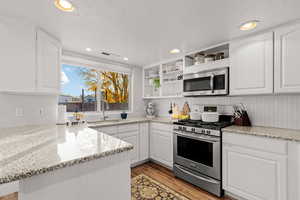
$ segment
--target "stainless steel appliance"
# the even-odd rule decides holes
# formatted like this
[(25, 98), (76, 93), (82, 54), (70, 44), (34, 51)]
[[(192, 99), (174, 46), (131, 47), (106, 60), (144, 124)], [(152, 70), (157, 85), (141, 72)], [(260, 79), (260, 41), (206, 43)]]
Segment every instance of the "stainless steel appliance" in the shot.
[(207, 71), (203, 71), (195, 73), (188, 74), (184, 74), (183, 79), (184, 85), (183, 89), (184, 89), (183, 95), (186, 96), (200, 96), (207, 95), (205, 96), (218, 95), (228, 95), (229, 89), (229, 69), (227, 66), (226, 68), (216, 69)]
[(221, 145), (222, 135), (221, 128), (225, 127), (231, 124), (230, 122), (207, 123), (200, 121), (189, 120), (183, 121), (175, 122), (173, 127), (174, 157), (174, 162), (173, 169), (175, 176), (183, 179), (217, 196), (222, 196), (223, 192), (222, 193), (221, 154)]

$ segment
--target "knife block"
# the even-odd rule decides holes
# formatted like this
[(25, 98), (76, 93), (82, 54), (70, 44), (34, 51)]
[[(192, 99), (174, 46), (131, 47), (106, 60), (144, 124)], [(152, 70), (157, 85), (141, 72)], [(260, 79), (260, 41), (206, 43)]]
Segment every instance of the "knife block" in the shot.
[(251, 123), (248, 115), (246, 111), (244, 111), (242, 115), (240, 116), (242, 117), (237, 118), (234, 120), (234, 124), (240, 126), (251, 126)]

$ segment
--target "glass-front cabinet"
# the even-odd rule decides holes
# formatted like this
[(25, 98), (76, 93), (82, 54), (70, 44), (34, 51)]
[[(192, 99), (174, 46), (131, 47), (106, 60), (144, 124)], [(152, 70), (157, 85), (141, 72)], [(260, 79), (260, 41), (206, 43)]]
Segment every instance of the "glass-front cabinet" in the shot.
[(183, 87), (183, 59), (177, 59), (172, 61), (159, 64), (153, 66), (145, 67), (143, 71), (144, 80), (144, 98), (163, 98), (178, 97), (182, 97)]
[(148, 98), (159, 97), (161, 93), (160, 73), (161, 69), (160, 70), (160, 65), (156, 65), (158, 66), (154, 66), (147, 68), (145, 68), (143, 72), (144, 74), (144, 81), (143, 79), (144, 85), (144, 98)]

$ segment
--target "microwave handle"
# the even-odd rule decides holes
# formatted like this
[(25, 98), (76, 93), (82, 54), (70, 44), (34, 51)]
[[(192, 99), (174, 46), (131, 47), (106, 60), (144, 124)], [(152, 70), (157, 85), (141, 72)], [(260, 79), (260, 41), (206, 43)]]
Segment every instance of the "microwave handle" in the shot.
[(210, 78), (211, 76), (210, 81), (211, 93), (214, 93), (214, 74), (211, 74)]

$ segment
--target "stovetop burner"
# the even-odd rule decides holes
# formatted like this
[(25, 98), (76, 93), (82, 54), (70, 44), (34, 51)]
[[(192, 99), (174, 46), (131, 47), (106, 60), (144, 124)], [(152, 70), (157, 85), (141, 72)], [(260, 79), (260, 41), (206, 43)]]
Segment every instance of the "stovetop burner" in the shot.
[(174, 122), (174, 124), (180, 125), (187, 126), (195, 127), (208, 129), (219, 130), (223, 128), (231, 125), (232, 123), (228, 121), (214, 122), (204, 122), (200, 120), (179, 120), (178, 122)]

